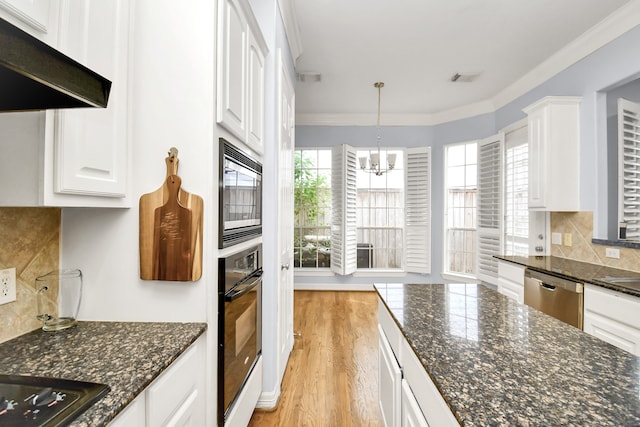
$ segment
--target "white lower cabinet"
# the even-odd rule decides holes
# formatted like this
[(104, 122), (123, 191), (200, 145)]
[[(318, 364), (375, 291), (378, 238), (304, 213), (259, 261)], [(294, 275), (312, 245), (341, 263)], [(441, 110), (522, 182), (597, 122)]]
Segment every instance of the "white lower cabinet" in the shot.
[(205, 417), (205, 356), (206, 342), (204, 336), (199, 339), (184, 353), (143, 392), (118, 415), (109, 425), (116, 427), (134, 427), (146, 426), (151, 427), (162, 426), (173, 427), (202, 426), (206, 424)]
[[(379, 302), (379, 402), (385, 426), (390, 427), (429, 426), (433, 427), (448, 426), (460, 426), (456, 419), (423, 366), (382, 302)], [(400, 342), (394, 343), (395, 339)]]
[(505, 261), (498, 261), (498, 292), (515, 300), (520, 303), (523, 303), (524, 291), (524, 274), (525, 266), (520, 265)]
[(640, 299), (629, 295), (585, 283), (584, 294), (584, 331), (611, 344), (640, 357), (640, 315)]
[(421, 411), (418, 403), (407, 381), (403, 379), (401, 386), (401, 427), (430, 427), (426, 420)]
[(378, 372), (379, 404), (384, 422), (386, 427), (401, 426), (401, 393), (402, 372), (392, 350), (380, 325), (379, 326), (379, 368)]
[(109, 424), (109, 426), (120, 427), (140, 427), (146, 425), (146, 398), (144, 393), (136, 398)]

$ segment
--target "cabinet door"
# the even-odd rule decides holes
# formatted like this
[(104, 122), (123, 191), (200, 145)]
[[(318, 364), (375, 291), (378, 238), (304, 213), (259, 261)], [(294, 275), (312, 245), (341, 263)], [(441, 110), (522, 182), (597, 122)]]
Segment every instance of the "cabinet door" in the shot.
[(397, 427), (401, 425), (400, 419), (401, 415), (401, 390), (402, 372), (381, 327), (379, 326), (379, 389), (379, 403), (385, 425), (388, 427)]
[(252, 148), (260, 153), (263, 153), (264, 115), (264, 56), (253, 32), (249, 32), (248, 65), (248, 143)]
[(140, 427), (146, 425), (146, 408), (145, 395), (141, 394), (133, 400), (133, 402), (129, 403), (123, 411), (119, 414), (109, 423), (109, 427)]
[(545, 110), (540, 110), (529, 113), (528, 120), (529, 143), (528, 167), (529, 171), (528, 180), (529, 208), (542, 208), (546, 206), (546, 183), (548, 175), (545, 168), (545, 156), (547, 151), (545, 145), (547, 139), (544, 134), (544, 114)]
[(0, 0), (0, 17), (8, 21), (26, 31), (30, 34), (48, 43), (47, 34), (50, 30), (50, 14), (52, 5), (50, 0), (40, 0), (36, 1), (30, 0)]
[(221, 8), (219, 12), (221, 21), (218, 25), (220, 29), (218, 51), (218, 90), (217, 121), (242, 141), (246, 141), (247, 125), (246, 91), (247, 87), (247, 61), (248, 31), (247, 21), (241, 6), (237, 0), (224, 0), (219, 3)]
[[(105, 201), (101, 198), (124, 199), (128, 193), (128, 161), (129, 155), (128, 132), (128, 99), (129, 11), (130, 3), (124, 0), (117, 0), (106, 2), (92, 2), (69, 0), (61, 0), (59, 49), (63, 52), (112, 81), (108, 107), (104, 109), (94, 108), (47, 111), (47, 123), (53, 139), (46, 142), (45, 157), (45, 176), (44, 205), (68, 205), (105, 206), (122, 204), (123, 200)], [(86, 197), (74, 200), (73, 195), (92, 196), (100, 197), (89, 202)]]
[(499, 276), (498, 281), (498, 291), (503, 294), (515, 300), (520, 303), (523, 303), (524, 291), (524, 266), (513, 264), (509, 262), (499, 261), (498, 264), (498, 272)]
[(407, 381), (403, 379), (401, 385), (401, 404), (402, 408), (401, 413), (401, 427), (430, 427), (421, 411), (419, 406), (411, 390)]
[(150, 385), (146, 393), (147, 405), (147, 426), (199, 426), (205, 424), (204, 404), (205, 340), (201, 337), (175, 362), (157, 379)]

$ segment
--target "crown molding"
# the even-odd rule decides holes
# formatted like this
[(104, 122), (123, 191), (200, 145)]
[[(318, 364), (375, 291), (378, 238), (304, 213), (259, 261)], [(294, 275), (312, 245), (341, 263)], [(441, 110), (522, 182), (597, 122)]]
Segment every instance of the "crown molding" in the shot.
[[(551, 78), (637, 26), (640, 25), (640, 0), (632, 0), (578, 37), (551, 56), (515, 82), (504, 89), (491, 98), (471, 104), (435, 113), (413, 114), (384, 114), (384, 126), (431, 126), (468, 118), (480, 115), (493, 113)], [(376, 116), (372, 114), (296, 114), (296, 125), (353, 126), (371, 126), (375, 121)]]
[[(467, 105), (457, 108), (437, 113), (411, 114), (393, 114), (385, 113), (382, 117), (381, 126), (431, 126), (494, 112), (495, 108), (491, 101), (482, 101), (477, 103)], [(317, 125), (320, 126), (374, 126), (378, 117), (374, 113), (366, 114), (337, 114), (296, 114), (296, 125), (309, 126)]]
[(599, 23), (568, 44), (509, 86), (497, 94), (493, 99), (496, 109), (501, 108), (581, 60), (640, 24), (640, 0), (633, 0), (614, 12)]
[(295, 10), (295, 5), (294, 0), (277, 0), (284, 25), (285, 32), (294, 63), (296, 60), (303, 52), (303, 47)]

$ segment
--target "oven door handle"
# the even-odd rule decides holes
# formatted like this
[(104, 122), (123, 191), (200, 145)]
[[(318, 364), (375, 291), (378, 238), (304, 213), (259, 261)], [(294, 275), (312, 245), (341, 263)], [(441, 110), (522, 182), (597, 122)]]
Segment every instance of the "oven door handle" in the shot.
[[(249, 292), (260, 284), (262, 280), (262, 274), (260, 273), (255, 280), (249, 283), (243, 284), (237, 287), (231, 292), (225, 295), (225, 301), (229, 302), (234, 300), (240, 297)], [(239, 288), (239, 290), (235, 290)]]

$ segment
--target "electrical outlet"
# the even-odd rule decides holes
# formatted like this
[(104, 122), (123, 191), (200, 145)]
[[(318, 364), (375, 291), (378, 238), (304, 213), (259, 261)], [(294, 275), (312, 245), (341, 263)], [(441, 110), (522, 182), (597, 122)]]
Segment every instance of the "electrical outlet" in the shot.
[(616, 248), (606, 248), (605, 251), (605, 256), (610, 258), (619, 259), (620, 257), (620, 250)]
[(564, 233), (563, 238), (563, 245), (569, 247), (573, 246), (572, 245), (572, 234), (570, 233)]
[(16, 268), (8, 268), (6, 269), (0, 270), (0, 305), (16, 301)]

